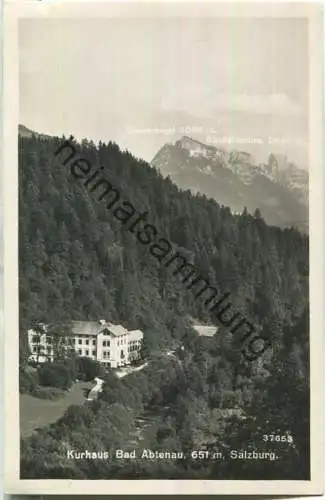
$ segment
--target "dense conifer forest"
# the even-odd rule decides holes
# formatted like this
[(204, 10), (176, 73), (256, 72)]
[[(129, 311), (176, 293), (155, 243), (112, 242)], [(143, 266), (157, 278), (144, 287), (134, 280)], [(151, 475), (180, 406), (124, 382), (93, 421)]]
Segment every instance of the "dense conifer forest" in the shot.
[[(191, 327), (192, 321), (209, 324), (212, 318), (203, 301), (198, 299), (152, 257), (144, 246), (113, 217), (102, 202), (95, 200), (54, 154), (63, 139), (19, 136), (20, 339), (20, 367), (21, 385), (25, 379), (28, 356), (26, 330), (37, 323), (63, 324), (71, 320), (96, 320), (102, 318), (144, 331), (143, 356), (151, 362), (140, 372), (119, 380), (112, 372), (104, 376), (104, 389), (98, 400), (80, 407), (71, 407), (61, 420), (21, 441), (21, 478), (62, 478), (83, 479), (136, 478), (279, 479), (307, 479), (309, 475), (309, 372), (308, 237), (293, 229), (282, 229), (266, 225), (258, 208), (252, 217), (245, 209), (241, 215), (233, 215), (229, 209), (206, 197), (181, 190), (148, 164), (112, 143), (74, 142), (79, 155), (88, 159), (94, 167), (104, 166), (109, 179), (140, 212), (147, 211), (151, 221), (168, 240), (188, 255), (199, 270), (222, 290), (230, 292), (236, 308), (262, 328), (263, 334), (270, 339), (272, 347), (257, 361), (249, 362), (241, 356), (241, 340), (222, 327), (213, 338), (199, 338)], [(150, 431), (140, 443), (142, 449), (183, 451), (188, 458), (177, 460), (70, 460), (66, 450), (114, 450), (131, 448), (137, 420), (146, 411), (156, 416)], [(274, 451), (278, 458), (274, 460), (227, 460), (229, 450), (249, 449), (263, 451)], [(226, 458), (221, 461), (191, 459), (191, 449), (223, 453)], [(292, 435), (293, 443), (263, 441), (263, 435)], [(163, 354), (168, 348), (176, 351), (170, 358)]]

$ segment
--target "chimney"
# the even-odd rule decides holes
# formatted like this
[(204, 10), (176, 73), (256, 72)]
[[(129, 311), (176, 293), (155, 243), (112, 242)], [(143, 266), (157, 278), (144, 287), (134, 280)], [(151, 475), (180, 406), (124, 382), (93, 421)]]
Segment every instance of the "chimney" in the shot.
[(100, 319), (99, 322), (100, 326), (101, 324), (102, 326), (106, 324), (106, 320), (102, 319)]

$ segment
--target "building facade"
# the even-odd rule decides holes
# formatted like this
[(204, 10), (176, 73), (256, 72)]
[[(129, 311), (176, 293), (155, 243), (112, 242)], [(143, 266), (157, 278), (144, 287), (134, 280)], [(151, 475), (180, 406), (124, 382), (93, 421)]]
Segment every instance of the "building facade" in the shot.
[(28, 330), (28, 341), (31, 353), (30, 359), (38, 363), (42, 363), (46, 361), (53, 361), (54, 357), (54, 352), (58, 347), (59, 342), (60, 352), (68, 356), (70, 350), (75, 351), (78, 356), (87, 357), (100, 362), (103, 366), (115, 368), (128, 365), (133, 361), (140, 359), (143, 334), (142, 330), (128, 330), (120, 325), (116, 325), (101, 319), (99, 322), (91, 321), (72, 321), (71, 335), (55, 337), (49, 334), (48, 329), (46, 325), (41, 325), (37, 331), (32, 329)]

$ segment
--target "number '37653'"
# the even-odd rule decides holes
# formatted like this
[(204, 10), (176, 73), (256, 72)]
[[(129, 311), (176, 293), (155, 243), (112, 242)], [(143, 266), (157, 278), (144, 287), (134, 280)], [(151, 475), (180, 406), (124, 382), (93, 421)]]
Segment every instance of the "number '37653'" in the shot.
[(277, 442), (284, 442), (293, 443), (293, 437), (290, 435), (282, 435), (270, 434), (266, 434), (262, 436), (264, 441)]

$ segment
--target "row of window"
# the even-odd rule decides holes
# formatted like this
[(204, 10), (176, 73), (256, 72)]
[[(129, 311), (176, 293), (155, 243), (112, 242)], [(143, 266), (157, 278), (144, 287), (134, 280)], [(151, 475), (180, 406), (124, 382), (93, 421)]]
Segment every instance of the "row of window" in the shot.
[[(45, 350), (44, 348), (40, 348), (37, 346), (32, 346), (31, 350), (33, 353), (37, 353), (37, 352), (41, 355), (43, 354)], [(47, 353), (51, 353), (51, 347), (48, 347), (47, 349)]]
[[(79, 339), (72, 339), (72, 342), (75, 344), (77, 340), (78, 340), (78, 345), (82, 345), (84, 340), (84, 344), (86, 345), (90, 345), (90, 343), (89, 339), (83, 339), (79, 338)], [(96, 344), (96, 340), (92, 340), (92, 345), (95, 346)]]
[[(53, 350), (51, 346), (47, 346), (47, 348), (40, 349), (40, 347), (38, 346), (32, 346), (31, 351), (34, 353), (38, 353), (36, 352), (42, 353), (46, 350), (48, 354), (52, 354)], [(138, 346), (134, 345), (135, 346), (131, 345), (132, 346), (128, 346), (128, 352), (136, 351), (139, 350)], [(103, 351), (103, 357), (108, 357), (110, 356), (110, 352), (109, 350), (107, 351)], [(96, 356), (96, 350), (92, 350), (92, 356)], [(78, 349), (78, 354), (82, 354), (82, 349)], [(86, 355), (89, 355), (89, 351), (87, 348), (85, 351)]]
[(130, 345), (129, 344), (128, 349), (129, 353), (131, 351), (140, 350), (141, 346), (140, 344), (135, 344), (137, 345)]
[[(110, 346), (110, 342), (108, 339), (107, 341), (103, 341), (102, 346), (104, 347), (108, 347)], [(85, 345), (89, 345), (89, 340), (87, 339), (85, 340), (84, 341)], [(78, 343), (79, 345), (82, 344), (82, 339), (78, 339)], [(96, 340), (93, 340), (92, 343), (93, 346), (97, 345), (96, 344)], [(73, 341), (74, 342), (75, 342), (74, 338)]]
[[(46, 351), (42, 349), (40, 350), (37, 346), (33, 346), (31, 349), (32, 353), (36, 354), (38, 351), (39, 355), (43, 355), (48, 354), (48, 355), (53, 354), (53, 349), (52, 351), (51, 347), (47, 347)], [(84, 350), (84, 354), (85, 356), (89, 356), (89, 349)], [(77, 351), (79, 355), (82, 355), (83, 353), (82, 349), (78, 349)], [(96, 356), (96, 350), (92, 350), (91, 353), (92, 356)]]
[[(96, 341), (95, 339), (91, 341), (89, 339), (79, 338), (66, 338), (67, 344), (71, 343), (81, 345), (84, 343), (86, 345), (90, 345), (90, 342), (92, 343), (91, 345), (95, 346), (96, 345)], [(45, 342), (45, 339), (40, 339), (36, 336), (32, 336), (32, 343), (37, 344), (43, 344), (47, 343), (48, 344), (52, 344), (51, 340), (47, 339), (47, 342)], [(106, 340), (102, 342), (104, 347), (108, 346), (109, 348), (110, 344), (110, 340)]]
[[(52, 337), (48, 336), (46, 336), (46, 337), (37, 335), (33, 335), (31, 341), (32, 339), (32, 343), (42, 343), (46, 341), (46, 343), (51, 344), (52, 342)], [(122, 345), (128, 343), (132, 344), (137, 343), (142, 341), (140, 340), (133, 340), (128, 342), (128, 340), (126, 337), (122, 337), (122, 338), (117, 340), (117, 345)], [(87, 345), (89, 345), (90, 339), (79, 336), (78, 336), (70, 338), (73, 343), (74, 342), (78, 341), (79, 344), (81, 344), (83, 340)], [(110, 341), (111, 340), (105, 340), (104, 342), (103, 340), (103, 345), (109, 345)], [(92, 340), (91, 338), (92, 345), (96, 345), (96, 338), (93, 338)], [(69, 338), (66, 338), (66, 340), (70, 340)]]
[[(86, 349), (83, 354), (82, 349), (78, 349), (78, 351), (77, 351), (79, 355), (82, 355), (89, 356), (89, 351), (90, 350)], [(96, 356), (96, 350), (92, 350), (91, 353), (92, 356)]]
[[(78, 349), (77, 352), (79, 356), (91, 356), (96, 357), (96, 352), (95, 350), (91, 351), (91, 355), (89, 350), (87, 349), (83, 351), (82, 349)], [(110, 351), (104, 351), (103, 354), (104, 361), (103, 362), (104, 365), (110, 366), (110, 363), (106, 360), (110, 358)], [(40, 357), (52, 356), (54, 352), (50, 352), (48, 349), (46, 354), (46, 352), (40, 352), (38, 353)], [(137, 358), (139, 354), (139, 353), (135, 352), (130, 355), (130, 359), (133, 358)], [(33, 347), (32, 352), (36, 355), (37, 351), (36, 347)], [(124, 358), (124, 354), (122, 350), (121, 353), (121, 358)]]
[[(94, 346), (96, 343), (96, 338), (91, 339), (80, 336), (75, 336), (77, 337), (61, 337), (64, 338), (67, 342), (71, 341), (74, 342), (78, 341), (79, 344), (83, 341), (85, 341), (88, 345), (90, 340), (91, 340)], [(50, 344), (52, 343), (52, 337), (50, 336), (46, 336), (33, 335), (31, 339), (32, 343), (45, 343), (43, 342)]]
[(101, 363), (103, 364), (102, 365), (105, 367), (110, 367), (110, 362), (106, 361), (105, 361)]

